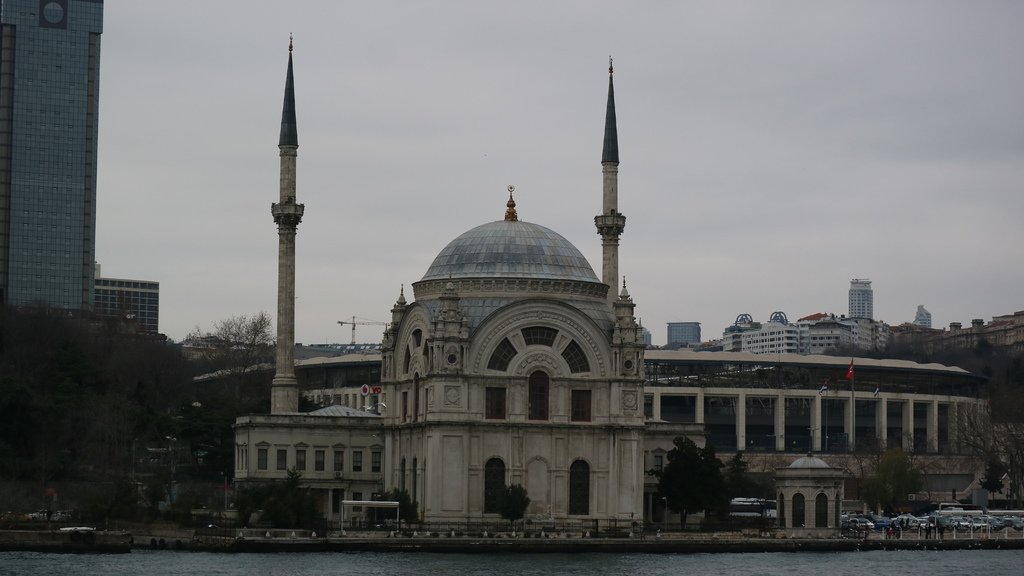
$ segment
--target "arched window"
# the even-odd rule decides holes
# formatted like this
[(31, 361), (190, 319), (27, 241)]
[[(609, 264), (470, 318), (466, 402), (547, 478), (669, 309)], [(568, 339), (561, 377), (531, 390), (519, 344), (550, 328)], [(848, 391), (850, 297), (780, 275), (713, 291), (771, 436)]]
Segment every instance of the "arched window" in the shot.
[(517, 353), (517, 351), (513, 344), (505, 337), (498, 345), (490, 357), (488, 364), (488, 369), (502, 371), (506, 371), (512, 359)]
[(582, 349), (577, 342), (572, 341), (562, 350), (562, 356), (569, 366), (570, 372), (573, 373), (587, 372), (590, 370), (587, 358)]
[(828, 528), (828, 497), (823, 493), (819, 493), (815, 499), (815, 528)]
[(548, 420), (549, 416), (549, 378), (547, 374), (540, 371), (530, 373), (528, 386), (529, 408), (528, 418), (531, 420)]
[(413, 345), (418, 348), (422, 345), (422, 331), (419, 329), (415, 329), (412, 334)]
[(403, 366), (403, 371), (402, 369), (403, 374), (408, 373), (410, 367), (411, 359), (411, 351), (408, 345), (404, 353)]
[(570, 465), (569, 478), (569, 496), (568, 513), (572, 515), (589, 515), (590, 472), (590, 467), (585, 461), (577, 460)]
[(502, 494), (505, 488), (505, 466), (502, 460), (498, 458), (493, 458), (486, 461), (484, 472), (484, 513), (500, 513), (500, 502)]
[(792, 499), (792, 522), (791, 526), (795, 528), (800, 528), (805, 526), (805, 498), (803, 494), (797, 492)]

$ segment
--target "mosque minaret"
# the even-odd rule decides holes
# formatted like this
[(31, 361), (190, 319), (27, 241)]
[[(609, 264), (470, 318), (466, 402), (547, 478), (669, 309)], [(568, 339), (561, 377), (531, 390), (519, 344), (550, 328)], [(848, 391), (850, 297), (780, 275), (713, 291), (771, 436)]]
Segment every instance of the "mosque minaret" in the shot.
[(278, 266), (278, 300), (276, 370), (272, 381), (271, 414), (298, 412), (298, 388), (294, 370), (295, 245), (296, 232), (304, 211), (304, 205), (296, 203), (296, 161), (298, 148), (292, 60), (293, 45), (290, 39), (288, 64), (279, 143), (280, 165), (280, 202), (272, 204), (272, 215), (278, 227), (279, 241)]
[(624, 229), (626, 217), (618, 212), (617, 199), (617, 179), (619, 163), (613, 81), (613, 69), (611, 59), (609, 59), (609, 83), (602, 157), (603, 191), (602, 214), (595, 217), (595, 224), (602, 239), (602, 282), (609, 286), (608, 299), (612, 301), (616, 300), (616, 289), (618, 285), (618, 252), (619, 238)]

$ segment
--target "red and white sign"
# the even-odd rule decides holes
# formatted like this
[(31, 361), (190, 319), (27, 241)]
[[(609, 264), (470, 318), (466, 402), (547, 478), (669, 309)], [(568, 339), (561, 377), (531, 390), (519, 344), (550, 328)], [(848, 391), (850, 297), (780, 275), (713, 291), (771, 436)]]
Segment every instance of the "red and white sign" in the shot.
[(369, 395), (370, 391), (370, 386), (366, 384), (363, 384), (360, 390), (362, 396), (366, 396)]

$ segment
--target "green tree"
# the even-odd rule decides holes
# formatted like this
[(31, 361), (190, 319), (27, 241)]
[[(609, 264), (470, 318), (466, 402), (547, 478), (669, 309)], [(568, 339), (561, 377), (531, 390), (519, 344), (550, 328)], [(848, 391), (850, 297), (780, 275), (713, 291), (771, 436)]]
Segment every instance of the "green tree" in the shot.
[(668, 452), (666, 465), (661, 470), (650, 472), (658, 478), (658, 496), (665, 498), (669, 509), (680, 514), (681, 527), (685, 528), (687, 515), (691, 512), (723, 509), (728, 500), (728, 495), (723, 487), (722, 462), (716, 455), (713, 446), (698, 447), (693, 441), (685, 437), (678, 437), (673, 440), (674, 448)]
[(275, 528), (315, 528), (321, 519), (317, 510), (315, 500), (309, 489), (301, 486), (301, 474), (293, 469), (288, 471), (287, 478), (283, 481), (278, 481), (260, 486), (255, 486), (241, 490), (236, 498), (236, 505), (241, 522), (246, 523), (253, 512), (262, 510), (261, 521), (268, 523)]
[(1008, 470), (1006, 465), (996, 456), (990, 456), (987, 460), (984, 475), (980, 482), (980, 486), (987, 491), (991, 493), (1000, 491), (1003, 487), (1003, 478), (1006, 474)]
[(892, 509), (897, 502), (905, 499), (906, 495), (920, 491), (924, 485), (922, 473), (913, 463), (909, 456), (901, 448), (890, 448), (882, 454), (874, 474), (865, 480), (863, 491), (864, 499), (869, 506), (876, 509), (881, 508)]
[(743, 458), (743, 452), (739, 451), (725, 463), (723, 481), (728, 498), (747, 497), (754, 497), (760, 488), (750, 478), (748, 474), (748, 464)]
[(524, 517), (526, 509), (531, 501), (527, 494), (527, 490), (522, 485), (516, 484), (505, 486), (499, 500), (499, 509), (502, 518), (510, 521), (510, 524)]
[(381, 495), (379, 499), (383, 501), (393, 501), (399, 503), (399, 519), (408, 523), (418, 521), (418, 504), (412, 500), (411, 496), (407, 490), (396, 488)]

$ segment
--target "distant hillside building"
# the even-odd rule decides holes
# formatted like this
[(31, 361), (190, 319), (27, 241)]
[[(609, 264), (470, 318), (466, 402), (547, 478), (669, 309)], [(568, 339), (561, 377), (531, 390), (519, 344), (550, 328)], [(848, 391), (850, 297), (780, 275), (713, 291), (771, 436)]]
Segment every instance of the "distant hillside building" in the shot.
[(927, 328), (932, 328), (932, 314), (925, 309), (923, 305), (918, 305), (915, 317), (913, 324)]
[(137, 322), (142, 332), (159, 333), (159, 282), (144, 280), (100, 277), (100, 264), (95, 265), (95, 288), (93, 298), (93, 312), (100, 316), (120, 318)]
[(667, 322), (667, 348), (676, 348), (696, 344), (701, 342), (701, 326), (699, 322)]
[(873, 319), (873, 291), (871, 285), (871, 281), (867, 279), (853, 279), (850, 281), (849, 296), (849, 317), (854, 318), (862, 318)]
[(952, 348), (976, 348), (984, 342), (992, 346), (1009, 349), (1013, 351), (1024, 351), (1024, 311), (1018, 311), (1011, 314), (993, 317), (991, 322), (986, 324), (983, 319), (972, 319), (970, 326), (964, 328), (961, 322), (951, 322), (948, 330), (930, 329), (914, 324), (904, 324), (893, 329), (893, 340), (898, 344), (924, 347), (928, 351)]

